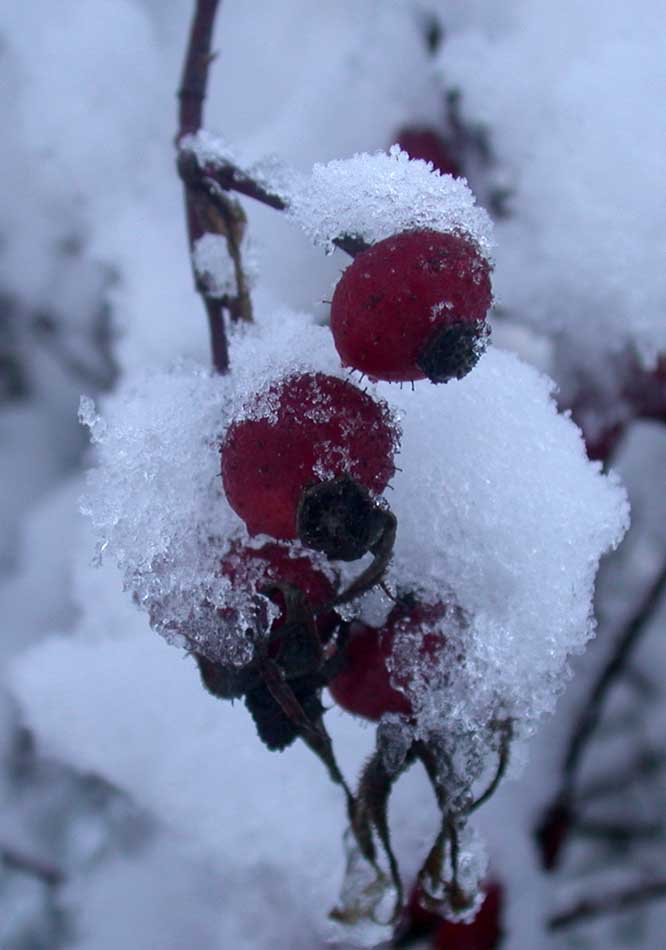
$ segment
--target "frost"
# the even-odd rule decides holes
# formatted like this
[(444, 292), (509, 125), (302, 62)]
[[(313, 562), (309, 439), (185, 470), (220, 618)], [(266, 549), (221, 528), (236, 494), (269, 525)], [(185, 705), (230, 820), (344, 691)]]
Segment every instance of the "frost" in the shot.
[(309, 179), (297, 182), (298, 188), (289, 198), (289, 213), (316, 244), (321, 244), (328, 252), (333, 251), (335, 239), (344, 236), (359, 237), (368, 243), (373, 243), (401, 231), (419, 228), (429, 228), (445, 232), (460, 231), (470, 235), (485, 255), (489, 255), (492, 245), (492, 226), (486, 211), (476, 206), (475, 199), (464, 180), (441, 174), (424, 161), (412, 159), (396, 145), (388, 153), (358, 154), (350, 159), (315, 165)]
[[(292, 313), (275, 314), (276, 332), (268, 339), (253, 328), (238, 336), (232, 343), (233, 376), (219, 378), (200, 368), (182, 365), (168, 372), (147, 375), (106, 401), (102, 418), (89, 398), (82, 398), (79, 413), (97, 447), (97, 466), (88, 476), (88, 485), (81, 510), (91, 518), (97, 537), (98, 559), (114, 559), (133, 600), (147, 612), (153, 627), (175, 646), (195, 650), (226, 664), (243, 665), (253, 657), (253, 641), (247, 630), (259, 635), (257, 616), (272, 617), (273, 605), (258, 603), (252, 583), (237, 590), (220, 572), (220, 563), (234, 541), (249, 542), (244, 527), (224, 497), (220, 475), (219, 443), (231, 420), (246, 414), (254, 396), (297, 368), (303, 371), (325, 370), (343, 377), (327, 329), (306, 324)], [(322, 568), (331, 575), (331, 568), (322, 562)], [(222, 623), (220, 611), (229, 619)]]
[(148, 611), (154, 626), (169, 639), (182, 644), (182, 633), (187, 630), (190, 648), (198, 647), (228, 662), (241, 663), (249, 660), (248, 647), (235, 636), (218, 643), (216, 608), (228, 600), (228, 583), (218, 574), (223, 542), (232, 532), (233, 516), (222, 495), (218, 475), (218, 450), (215, 438), (224, 423), (223, 386), (207, 373), (182, 369), (152, 376), (106, 405), (105, 425), (94, 412), (89, 400), (82, 400), (81, 419), (90, 426), (98, 448), (99, 467), (90, 473), (83, 509), (91, 517), (99, 539), (99, 550), (114, 557), (135, 600)]
[(389, 584), (416, 592), (429, 603), (449, 604), (442, 627), (447, 647), (432, 658), (411, 650), (410, 635), (396, 636), (394, 664), (409, 675), (411, 698), (422, 734), (439, 733), (442, 723), (462, 736), (480, 736), (495, 717), (515, 717), (526, 732), (542, 714), (551, 710), (566, 678), (566, 657), (581, 650), (593, 632), (592, 593), (599, 558), (620, 541), (628, 522), (627, 496), (617, 482), (587, 460), (579, 430), (554, 408), (551, 382), (511, 355), (491, 348), (465, 379), (439, 387), (417, 385), (414, 392), (385, 385), (378, 388), (399, 412), (403, 429), (401, 456), (389, 500), (399, 523), (395, 554), (388, 576)]
[(295, 180), (300, 180), (300, 176), (285, 163), (275, 156), (270, 155), (258, 158), (249, 150), (230, 145), (225, 139), (207, 130), (201, 130), (195, 135), (186, 136), (181, 143), (182, 148), (192, 153), (202, 169), (238, 168), (241, 177), (247, 177), (268, 191), (286, 201), (289, 193), (293, 188)]
[[(419, 384), (414, 391), (384, 384), (374, 388), (395, 409), (404, 430), (400, 465), (387, 498), (400, 526), (387, 581), (393, 589), (413, 591), (428, 604), (444, 603), (444, 617), (437, 626), (445, 645), (431, 654), (416, 647), (430, 629), (397, 629), (392, 660), (394, 684), (407, 692), (415, 714), (414, 737), (440, 743), (450, 762), (450, 795), (465, 797), (488, 752), (497, 748), (497, 722), (515, 718), (521, 735), (529, 734), (538, 718), (552, 708), (566, 678), (567, 656), (581, 650), (593, 632), (592, 593), (599, 557), (620, 540), (627, 523), (626, 497), (616, 481), (587, 460), (577, 427), (554, 409), (549, 381), (508, 354), (491, 349), (467, 378), (441, 387)], [(158, 630), (172, 642), (198, 649), (227, 662), (242, 664), (252, 657), (252, 642), (237, 632), (256, 626), (256, 599), (234, 589), (220, 574), (219, 563), (232, 540), (246, 537), (244, 528), (223, 497), (219, 471), (219, 439), (231, 421), (252, 409), (266, 414), (267, 406), (252, 401), (293, 370), (339, 372), (329, 331), (282, 312), (275, 320), (269, 343), (253, 328), (232, 341), (233, 374), (222, 379), (188, 367), (149, 377), (107, 404), (103, 424), (89, 401), (82, 401), (81, 414), (98, 441), (98, 468), (91, 474), (85, 507), (92, 516), (103, 552), (118, 562), (126, 584)], [(229, 608), (243, 622), (220, 629), (219, 608)], [(375, 594), (366, 606), (379, 617), (386, 604)]]
[[(196, 241), (192, 255), (193, 266), (198, 278), (202, 281), (209, 296), (219, 298), (236, 295), (237, 285), (234, 263), (229, 253), (226, 238), (219, 235), (205, 234)], [(256, 264), (246, 238), (241, 245), (241, 257), (243, 264), (243, 272), (251, 288), (256, 280)]]
[(402, 767), (415, 737), (413, 727), (408, 717), (392, 713), (387, 713), (381, 718), (377, 734), (377, 747), (380, 752), (384, 767), (390, 775), (398, 773)]

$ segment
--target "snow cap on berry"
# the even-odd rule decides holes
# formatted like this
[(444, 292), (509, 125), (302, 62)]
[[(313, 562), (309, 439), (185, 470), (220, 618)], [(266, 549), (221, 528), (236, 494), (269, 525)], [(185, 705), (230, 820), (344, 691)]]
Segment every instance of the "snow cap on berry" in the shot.
[(309, 179), (298, 182), (299, 186), (290, 197), (290, 214), (316, 244), (322, 245), (328, 251), (333, 251), (335, 239), (344, 236), (360, 238), (367, 244), (372, 244), (399, 232), (416, 229), (430, 229), (443, 232), (460, 232), (468, 235), (487, 258), (493, 246), (491, 220), (485, 211), (476, 205), (475, 198), (464, 180), (437, 172), (425, 161), (413, 160), (395, 144), (388, 153), (358, 154), (349, 159), (315, 165)]

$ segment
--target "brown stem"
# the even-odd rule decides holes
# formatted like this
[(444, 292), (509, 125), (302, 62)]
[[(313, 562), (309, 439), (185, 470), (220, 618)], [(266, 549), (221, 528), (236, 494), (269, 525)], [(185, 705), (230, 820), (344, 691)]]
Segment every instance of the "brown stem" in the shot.
[(504, 777), (509, 761), (510, 746), (513, 732), (513, 726), (511, 720), (508, 720), (501, 724), (502, 736), (500, 742), (498, 763), (496, 771), (492, 781), (482, 795), (471, 804), (465, 813), (471, 814), (487, 802), (494, 794)]
[(209, 187), (202, 181), (195, 184), (183, 174), (180, 158), (180, 144), (186, 136), (198, 132), (203, 122), (203, 110), (207, 87), (210, 62), (214, 57), (211, 52), (212, 36), (219, 0), (196, 0), (179, 91), (178, 133), (176, 139), (178, 150), (178, 168), (184, 187), (185, 208), (190, 254), (192, 258), (197, 241), (207, 234), (224, 236), (234, 267), (236, 295), (228, 297), (219, 297), (210, 290), (193, 268), (195, 287), (202, 298), (208, 319), (213, 365), (217, 373), (226, 373), (230, 368), (224, 311), (228, 311), (232, 320), (252, 320), (252, 313), (247, 284), (241, 261), (240, 246), (245, 227), (245, 217), (240, 205), (224, 196), (212, 202)]
[(593, 897), (582, 899), (568, 909), (550, 917), (547, 923), (548, 928), (553, 931), (563, 929), (585, 920), (609, 914), (622, 912), (651, 900), (666, 898), (666, 879), (662, 879), (645, 883), (597, 898)]
[(351, 817), (354, 809), (354, 799), (334, 756), (332, 743), (322, 720), (313, 721), (309, 719), (277, 664), (268, 657), (264, 657), (260, 668), (263, 679), (271, 695), (285, 715), (299, 731), (301, 738), (326, 766), (332, 780), (342, 787), (346, 797), (348, 812)]
[(179, 123), (178, 142), (186, 135), (196, 133), (201, 128), (203, 119), (203, 104), (206, 95), (209, 65), (213, 57), (211, 53), (212, 36), (219, 0), (196, 0), (196, 7), (190, 30), (188, 46), (178, 95), (179, 101)]
[[(231, 191), (252, 199), (275, 210), (284, 211), (289, 210), (289, 202), (285, 197), (269, 190), (246, 171), (237, 167), (232, 162), (218, 159), (202, 167), (193, 151), (185, 144), (180, 147), (178, 163), (181, 177), (193, 186), (207, 181), (209, 186), (214, 185), (223, 191)], [(370, 245), (358, 235), (342, 235), (332, 240), (335, 246), (352, 257), (367, 249)]]
[(393, 771), (387, 770), (383, 760), (382, 750), (378, 747), (366, 764), (361, 775), (355, 803), (355, 810), (353, 827), (359, 845), (374, 830), (382, 845), (389, 865), (389, 870), (396, 894), (395, 917), (399, 913), (403, 902), (403, 887), (397, 859), (393, 850), (387, 812), (389, 796), (396, 781), (411, 764), (413, 760), (413, 753), (409, 751), (400, 767)]

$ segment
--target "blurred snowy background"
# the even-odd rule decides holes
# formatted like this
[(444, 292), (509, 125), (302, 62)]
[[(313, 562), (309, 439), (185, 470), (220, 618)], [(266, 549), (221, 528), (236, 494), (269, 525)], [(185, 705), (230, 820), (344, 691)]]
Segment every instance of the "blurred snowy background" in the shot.
[[(488, 457), (487, 498), (505, 512), (491, 524), (470, 517), (468, 558), (506, 559), (519, 590), (506, 623), (535, 637), (508, 679), (539, 664), (553, 680), (548, 691), (520, 700), (535, 715), (545, 711), (563, 678), (559, 653), (582, 647), (596, 558), (623, 530), (622, 494), (602, 483), (553, 412), (541, 371), (556, 380), (559, 401), (584, 427), (591, 453), (611, 459), (632, 501), (632, 527), (618, 551), (603, 562), (596, 597), (598, 637), (572, 664), (574, 675), (557, 707), (513, 764), (514, 774), (477, 817), (494, 878), (503, 884), (505, 948), (662, 948), (666, 903), (649, 899), (554, 930), (546, 921), (573, 904), (661, 881), (664, 896), (666, 782), (665, 598), (653, 605), (636, 649), (623, 665), (577, 774), (575, 814), (555, 873), (544, 871), (533, 833), (560, 788), (566, 746), (598, 676), (666, 560), (666, 360), (666, 178), (666, 11), (661, 0), (549, 4), (546, 0), (338, 0), (337, 4), (223, 0), (217, 28), (205, 124), (252, 158), (275, 154), (305, 175), (314, 164), (390, 147), (406, 127), (435, 130), (495, 223), (494, 346), (454, 408), (477, 422), (471, 450), (446, 426), (412, 454), (426, 463), (451, 438), (462, 461), (452, 472), (472, 514), (484, 446)], [(0, 947), (7, 950), (153, 950), (313, 950), (324, 945), (343, 870), (344, 801), (303, 745), (275, 755), (261, 747), (243, 705), (221, 704), (202, 690), (194, 662), (159, 638), (125, 592), (113, 559), (94, 566), (95, 536), (78, 508), (93, 455), (77, 414), (81, 394), (94, 398), (103, 416), (181, 360), (209, 366), (208, 334), (200, 301), (192, 289), (180, 185), (174, 168), (175, 98), (192, 5), (184, 0), (28, 0), (0, 12), (0, 100), (7, 118), (0, 157), (0, 460), (2, 475), (0, 554)], [(290, 320), (325, 322), (331, 289), (347, 260), (339, 251), (327, 257), (286, 216), (245, 201), (257, 278), (254, 295), (258, 317), (280, 337)], [(390, 807), (396, 847), (409, 885), (437, 827), (436, 804), (424, 776), (415, 768), (399, 781)], [(373, 730), (335, 708), (326, 715), (344, 769), (352, 776), (373, 745)], [(553, 666), (539, 660), (538, 637), (545, 630)], [(527, 521), (542, 543), (524, 550)], [(404, 407), (411, 393), (381, 392)]]

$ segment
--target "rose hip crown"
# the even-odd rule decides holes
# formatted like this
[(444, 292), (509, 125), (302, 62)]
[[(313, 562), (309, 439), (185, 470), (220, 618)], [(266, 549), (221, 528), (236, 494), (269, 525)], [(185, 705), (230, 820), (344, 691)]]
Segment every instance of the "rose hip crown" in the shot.
[(484, 347), (487, 331), (484, 321), (492, 301), (489, 263), (472, 241), (463, 234), (416, 230), (404, 232), (381, 241), (356, 256), (336, 286), (331, 307), (331, 327), (336, 347), (343, 363), (377, 379), (389, 381), (412, 381), (427, 377), (435, 383), (463, 377), (472, 369)]
[(294, 375), (272, 385), (243, 419), (231, 425), (221, 446), (222, 476), (227, 499), (253, 535), (264, 533), (276, 538), (293, 539), (300, 535), (306, 544), (324, 551), (328, 556), (352, 559), (367, 551), (373, 511), (371, 496), (381, 493), (394, 473), (393, 457), (398, 441), (398, 429), (387, 408), (345, 380), (319, 373)]

